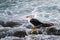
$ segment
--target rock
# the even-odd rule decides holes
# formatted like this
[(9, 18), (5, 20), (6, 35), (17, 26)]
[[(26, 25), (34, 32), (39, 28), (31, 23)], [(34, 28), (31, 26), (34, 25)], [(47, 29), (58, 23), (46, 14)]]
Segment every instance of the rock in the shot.
[(7, 23), (3, 26), (6, 27), (13, 27), (17, 25), (23, 25), (17, 22), (8, 21), (10, 22), (5, 22)]
[(2, 32), (1, 34), (0, 32), (0, 39), (6, 37), (4, 36), (8, 36), (6, 34)]
[(24, 37), (28, 34), (24, 31), (17, 31), (11, 36), (22, 37)]
[(3, 38), (8, 35), (7, 34), (8, 29), (0, 29), (0, 38)]
[(39, 30), (38, 29), (38, 34), (42, 34), (43, 33)]
[(56, 35), (60, 35), (60, 30), (57, 30)]
[(33, 26), (30, 25), (26, 26), (26, 28), (31, 29), (32, 27)]
[(17, 22), (9, 21), (5, 23), (4, 21), (0, 21), (0, 25), (2, 25), (4, 27), (12, 27), (20, 25), (23, 25), (21, 23)]
[(60, 35), (60, 30), (59, 30), (55, 28), (51, 28), (46, 31), (48, 35)]
[(0, 25), (4, 26), (5, 24), (3, 23), (5, 22), (0, 20)]

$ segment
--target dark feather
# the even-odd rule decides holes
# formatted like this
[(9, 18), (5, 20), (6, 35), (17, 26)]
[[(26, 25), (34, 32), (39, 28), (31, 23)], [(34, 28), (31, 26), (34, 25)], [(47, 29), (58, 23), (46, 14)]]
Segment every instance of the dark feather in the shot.
[(37, 27), (35, 28), (45, 27), (49, 27), (55, 25), (52, 23), (43, 23), (36, 19), (31, 19), (30, 22), (35, 26)]

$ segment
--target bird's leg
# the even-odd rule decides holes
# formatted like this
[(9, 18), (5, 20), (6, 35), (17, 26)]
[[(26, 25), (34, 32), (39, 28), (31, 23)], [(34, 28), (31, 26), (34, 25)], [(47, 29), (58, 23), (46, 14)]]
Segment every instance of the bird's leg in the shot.
[(41, 24), (37, 26), (32, 26), (32, 29), (31, 34), (37, 34), (38, 33), (37, 28), (39, 28), (43, 25)]
[(37, 28), (33, 27), (31, 33), (32, 34), (37, 34)]

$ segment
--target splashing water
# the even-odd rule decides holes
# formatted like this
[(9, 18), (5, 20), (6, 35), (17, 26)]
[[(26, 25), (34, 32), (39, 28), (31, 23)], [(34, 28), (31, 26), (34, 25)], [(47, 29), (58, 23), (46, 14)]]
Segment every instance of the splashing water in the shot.
[[(46, 22), (44, 21), (50, 22), (58, 25), (53, 26), (56, 27), (58, 29), (60, 29), (60, 0), (7, 0), (3, 1), (5, 0), (0, 0), (0, 20), (2, 20), (6, 22), (7, 21), (22, 21), (23, 23), (21, 26), (12, 28), (8, 28), (8, 29), (4, 27), (1, 27), (0, 31), (2, 29), (7, 29), (9, 33), (10, 32), (13, 32), (17, 30), (19, 30), (20, 27), (23, 31), (24, 27), (26, 31), (30, 31), (32, 29), (27, 29), (26, 26), (30, 24), (25, 20), (24, 16), (25, 17), (27, 15), (31, 15), (35, 18), (42, 22)], [(35, 38), (37, 36), (37, 39), (39, 40), (39, 38), (42, 38), (40, 40), (60, 40), (60, 37), (56, 36), (45, 35), (36, 35)], [(15, 39), (20, 40), (24, 40), (26, 39), (21, 38), (23, 39), (21, 39), (14, 37), (8, 37), (6, 36), (5, 38), (1, 38), (1, 40), (6, 40), (4, 39), (9, 40), (13, 40), (14, 39), (15, 40)], [(25, 40), (29, 39), (27, 40), (30, 40), (31, 36), (29, 36), (31, 35), (27, 36), (27, 39)], [(46, 37), (46, 38), (45, 39), (45, 37)], [(11, 38), (12, 38), (12, 39), (11, 39)]]

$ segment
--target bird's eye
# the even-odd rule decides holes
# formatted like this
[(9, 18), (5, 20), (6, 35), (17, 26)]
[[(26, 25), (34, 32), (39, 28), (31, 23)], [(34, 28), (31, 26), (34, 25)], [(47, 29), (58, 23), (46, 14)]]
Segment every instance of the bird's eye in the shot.
[(31, 16), (26, 16), (26, 18), (29, 18)]

